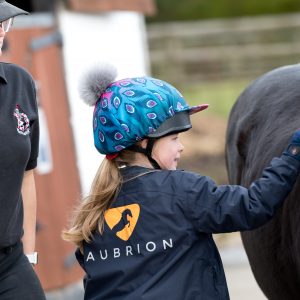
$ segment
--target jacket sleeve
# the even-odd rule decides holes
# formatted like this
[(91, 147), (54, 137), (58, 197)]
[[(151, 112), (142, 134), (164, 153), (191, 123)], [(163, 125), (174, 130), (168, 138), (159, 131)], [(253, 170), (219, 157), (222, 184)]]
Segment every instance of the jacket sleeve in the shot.
[(217, 233), (248, 230), (254, 229), (266, 223), (274, 214), (277, 208), (281, 206), (284, 200), (292, 189), (298, 175), (300, 167), (300, 162), (293, 158), (283, 156), (280, 158), (274, 158), (269, 166), (263, 172), (261, 178), (252, 183), (248, 189), (244, 187), (236, 185), (223, 185), (217, 186), (210, 178), (190, 173), (185, 173), (181, 179), (182, 186), (188, 187), (185, 191), (186, 199), (185, 204), (186, 212), (198, 231), (210, 233)]

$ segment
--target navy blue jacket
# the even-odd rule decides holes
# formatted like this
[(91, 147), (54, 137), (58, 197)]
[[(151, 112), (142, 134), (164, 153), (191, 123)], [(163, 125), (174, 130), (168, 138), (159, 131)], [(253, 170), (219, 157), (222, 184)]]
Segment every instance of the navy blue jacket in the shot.
[(104, 234), (95, 233), (92, 243), (84, 243), (84, 255), (77, 251), (77, 258), (86, 273), (84, 281), (86, 300), (152, 300), (156, 299), (191, 300), (229, 299), (228, 291), (222, 263), (211, 234), (253, 229), (266, 223), (274, 214), (292, 188), (300, 168), (300, 162), (292, 158), (284, 156), (272, 160), (270, 167), (264, 170), (262, 177), (251, 185), (249, 189), (239, 186), (226, 185), (217, 186), (210, 178), (185, 171), (152, 170), (139, 167), (130, 167), (123, 170), (125, 182), (115, 202), (105, 216)]

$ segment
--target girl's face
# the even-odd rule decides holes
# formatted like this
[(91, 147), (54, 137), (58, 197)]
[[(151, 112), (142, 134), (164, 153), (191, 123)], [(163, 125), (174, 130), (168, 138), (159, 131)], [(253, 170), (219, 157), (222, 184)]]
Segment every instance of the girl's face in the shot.
[(180, 142), (179, 138), (179, 134), (173, 134), (162, 138), (158, 139), (154, 144), (152, 152), (152, 157), (155, 159), (162, 169), (172, 170), (176, 170), (178, 162), (180, 158), (181, 152), (183, 151), (184, 147)]

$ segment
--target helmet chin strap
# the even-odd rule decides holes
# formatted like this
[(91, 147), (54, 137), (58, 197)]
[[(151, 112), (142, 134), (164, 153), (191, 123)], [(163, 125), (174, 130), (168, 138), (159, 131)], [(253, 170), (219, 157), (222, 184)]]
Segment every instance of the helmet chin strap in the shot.
[(128, 149), (136, 152), (144, 154), (146, 156), (153, 167), (155, 169), (161, 169), (161, 168), (157, 162), (152, 156), (152, 152), (154, 144), (157, 138), (148, 138), (147, 148), (142, 148), (141, 146), (135, 145), (130, 146)]

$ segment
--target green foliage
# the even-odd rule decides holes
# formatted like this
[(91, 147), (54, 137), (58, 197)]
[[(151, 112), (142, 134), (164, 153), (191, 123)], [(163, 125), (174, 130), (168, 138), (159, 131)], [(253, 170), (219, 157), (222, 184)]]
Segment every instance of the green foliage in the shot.
[(215, 18), (227, 18), (243, 16), (250, 16), (268, 14), (276, 14), (300, 11), (300, 0), (219, 0), (156, 0), (157, 9), (157, 13), (155, 16), (147, 18), (147, 22), (183, 21), (181, 20), (195, 20)]
[(250, 84), (251, 80), (230, 80), (226, 81), (208, 82), (201, 83), (198, 87), (198, 85), (179, 87), (179, 89), (182, 93), (187, 101), (191, 106), (203, 103), (208, 103), (210, 106), (207, 112), (210, 113), (216, 114), (225, 119), (227, 119), (233, 104), (234, 104), (238, 97), (245, 88)]

